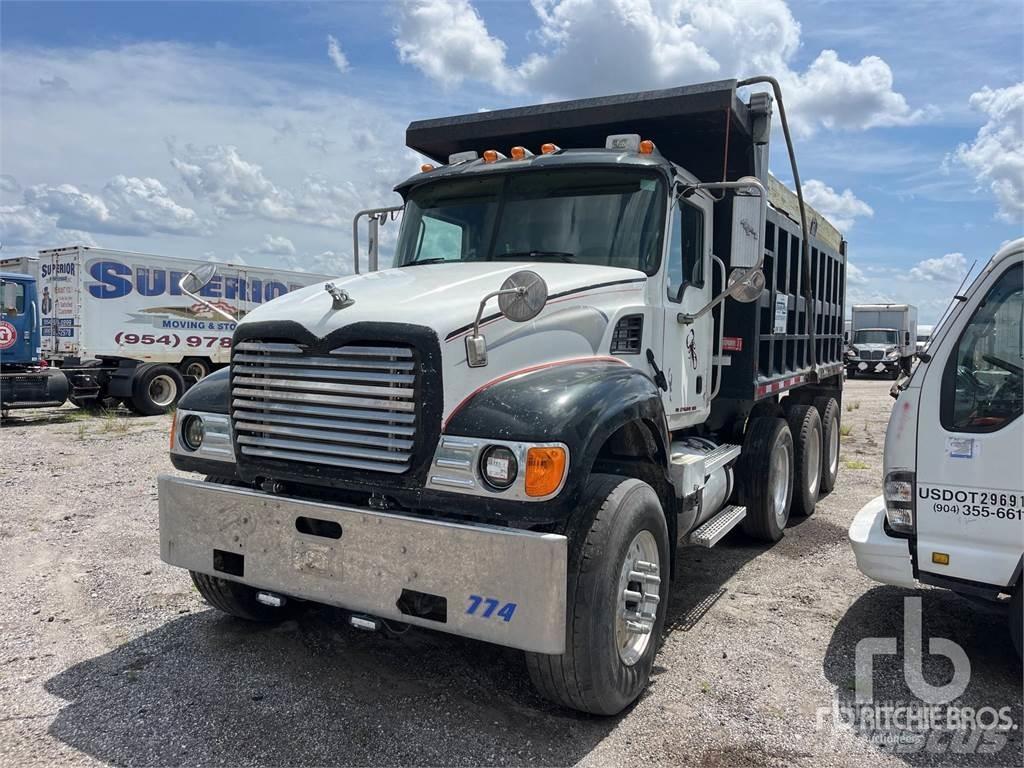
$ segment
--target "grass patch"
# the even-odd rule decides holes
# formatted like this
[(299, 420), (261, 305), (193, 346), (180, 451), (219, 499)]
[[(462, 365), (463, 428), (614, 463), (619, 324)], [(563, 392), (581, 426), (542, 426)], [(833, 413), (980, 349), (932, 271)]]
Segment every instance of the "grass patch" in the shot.
[(128, 419), (119, 417), (114, 411), (104, 411), (102, 415), (102, 419), (104, 423), (102, 431), (105, 433), (122, 434), (127, 433), (129, 426)]
[(851, 460), (844, 460), (843, 465), (846, 469), (855, 470), (865, 470), (869, 468), (869, 466), (866, 462), (856, 459)]
[(846, 411), (851, 412), (860, 408), (860, 404), (859, 401), (854, 401), (846, 403)]
[(840, 426), (840, 433), (842, 437), (848, 437), (852, 434), (853, 428), (851, 425), (844, 424)]

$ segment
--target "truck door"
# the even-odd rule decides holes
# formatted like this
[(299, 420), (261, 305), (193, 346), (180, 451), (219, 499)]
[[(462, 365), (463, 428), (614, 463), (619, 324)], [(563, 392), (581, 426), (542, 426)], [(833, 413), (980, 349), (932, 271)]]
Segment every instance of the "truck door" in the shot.
[(934, 348), (923, 380), (917, 439), (917, 560), (920, 571), (987, 584), (1007, 585), (1024, 551), (1024, 474), (1022, 470), (1024, 373), (1024, 293), (1020, 253), (997, 265), (970, 296), (975, 305), (960, 312)]
[(34, 349), (38, 342), (36, 325), (37, 311), (31, 296), (31, 291), (26, 290), (26, 283), (20, 280), (6, 278), (0, 280), (0, 360), (5, 364), (27, 364), (32, 362)]
[(677, 317), (680, 313), (695, 314), (707, 304), (711, 297), (710, 249), (712, 226), (711, 201), (695, 196), (688, 199), (679, 199), (672, 210), (669, 243), (666, 255), (666, 291), (662, 299), (665, 309), (663, 367), (668, 386), (663, 398), (670, 429), (676, 429), (705, 420), (710, 408), (710, 397), (713, 318), (711, 312), (686, 325), (678, 323)]

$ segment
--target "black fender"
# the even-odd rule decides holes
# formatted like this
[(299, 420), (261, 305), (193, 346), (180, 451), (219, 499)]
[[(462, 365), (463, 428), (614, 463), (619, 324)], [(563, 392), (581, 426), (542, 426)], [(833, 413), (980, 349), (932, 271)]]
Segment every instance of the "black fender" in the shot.
[(178, 402), (178, 409), (183, 410), (205, 412), (228, 415), (229, 411), (230, 399), (229, 378), (230, 370), (227, 366), (213, 372), (188, 389)]
[(648, 374), (611, 358), (597, 358), (556, 364), (499, 379), (481, 389), (454, 409), (444, 427), (445, 434), (488, 439), (534, 442), (563, 442), (569, 449), (569, 476), (560, 496), (573, 498), (580, 492), (605, 441), (626, 423), (639, 422), (647, 426), (657, 447), (659, 464), (667, 471), (670, 440), (660, 391)]
[[(224, 367), (208, 375), (189, 388), (179, 400), (177, 407), (179, 411), (193, 411), (228, 415), (230, 400), (229, 375), (229, 368)], [(231, 478), (235, 477), (235, 465), (220, 461), (214, 461), (173, 453), (170, 456), (173, 466), (179, 470)]]

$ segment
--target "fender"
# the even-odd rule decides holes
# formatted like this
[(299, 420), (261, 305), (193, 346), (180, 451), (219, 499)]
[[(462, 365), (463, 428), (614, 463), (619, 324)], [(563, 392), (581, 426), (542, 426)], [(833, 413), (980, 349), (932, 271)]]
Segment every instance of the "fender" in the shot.
[(593, 358), (567, 361), (500, 378), (473, 394), (453, 410), (444, 427), (444, 434), (472, 437), (526, 441), (561, 441), (569, 447), (569, 477), (561, 495), (571, 497), (577, 493), (589, 475), (601, 446), (618, 429), (629, 422), (640, 421), (648, 425), (659, 450), (659, 462), (667, 465), (669, 437), (660, 391), (648, 375), (614, 358)]
[(187, 391), (180, 399), (178, 403), (178, 409), (228, 415), (230, 401), (229, 378), (230, 368), (226, 366), (213, 372), (200, 380)]

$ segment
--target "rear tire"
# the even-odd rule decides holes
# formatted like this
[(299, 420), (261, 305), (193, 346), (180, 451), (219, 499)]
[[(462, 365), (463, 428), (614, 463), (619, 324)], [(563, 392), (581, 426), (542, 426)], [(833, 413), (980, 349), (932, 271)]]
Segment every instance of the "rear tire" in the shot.
[(753, 419), (749, 424), (736, 470), (739, 501), (748, 509), (742, 524), (745, 532), (752, 538), (775, 543), (782, 538), (789, 517), (793, 493), (794, 441), (785, 419), (765, 417)]
[[(542, 696), (569, 708), (598, 715), (616, 715), (635, 700), (647, 686), (665, 618), (669, 588), (669, 548), (667, 523), (656, 491), (641, 480), (594, 473), (588, 482), (581, 501), (593, 522), (584, 540), (575, 544), (569, 566), (565, 652), (558, 655), (526, 653), (527, 668), (533, 683)], [(630, 629), (622, 613), (641, 614)], [(639, 602), (626, 597), (626, 593), (643, 595)], [(643, 572), (636, 571), (636, 563), (643, 563)], [(638, 582), (630, 574), (645, 577)]]
[(247, 585), (217, 577), (190, 571), (192, 581), (203, 598), (213, 607), (232, 616), (253, 622), (270, 623), (281, 621), (291, 617), (295, 612), (295, 603), (289, 600), (281, 607), (269, 606), (259, 602), (256, 597), (259, 590)]
[(794, 464), (793, 495), (791, 507), (791, 514), (807, 517), (814, 513), (820, 489), (823, 446), (821, 417), (813, 405), (798, 404), (790, 408), (787, 413), (787, 419), (794, 443)]
[(183, 379), (177, 369), (170, 365), (162, 364), (151, 365), (147, 364), (137, 368), (132, 381), (131, 409), (136, 413), (147, 416), (163, 414), (176, 404), (184, 390)]
[(837, 400), (831, 397), (823, 396), (815, 399), (813, 404), (818, 411), (822, 425), (822, 440), (820, 496), (830, 493), (834, 488), (838, 478), (841, 437), (840, 417), (841, 409)]

